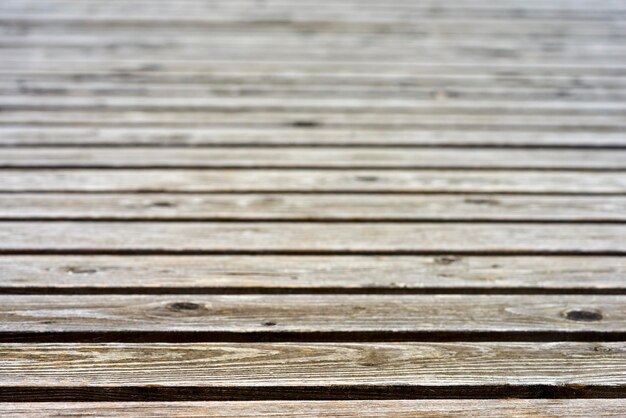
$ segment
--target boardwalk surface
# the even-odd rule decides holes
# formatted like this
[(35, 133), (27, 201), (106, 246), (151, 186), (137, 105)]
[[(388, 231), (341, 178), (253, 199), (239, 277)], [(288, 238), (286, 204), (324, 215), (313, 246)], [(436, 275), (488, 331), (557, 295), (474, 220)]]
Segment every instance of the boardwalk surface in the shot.
[(433, 416), (626, 416), (626, 3), (621, 0), (390, 0), (1, 0), (0, 5), (0, 416)]

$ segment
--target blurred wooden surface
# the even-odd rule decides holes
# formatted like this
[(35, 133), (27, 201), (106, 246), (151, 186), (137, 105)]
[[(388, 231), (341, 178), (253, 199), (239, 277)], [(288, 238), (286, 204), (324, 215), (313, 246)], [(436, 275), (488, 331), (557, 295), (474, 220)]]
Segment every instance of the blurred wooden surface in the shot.
[(624, 416), (626, 404), (626, 3), (619, 0), (462, 0), (446, 3), (434, 0), (227, 0), (2, 0), (0, 6), (0, 414), (4, 416), (547, 416)]

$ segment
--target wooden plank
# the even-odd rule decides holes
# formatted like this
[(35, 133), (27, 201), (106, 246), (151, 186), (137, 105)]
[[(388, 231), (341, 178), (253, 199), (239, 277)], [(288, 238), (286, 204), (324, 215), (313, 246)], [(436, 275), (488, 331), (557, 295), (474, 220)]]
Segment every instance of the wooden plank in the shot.
[(40, 402), (0, 403), (0, 413), (5, 417), (17, 417), (80, 416), (84, 417), (97, 416), (135, 417), (139, 416), (162, 417), (228, 417), (232, 418), (270, 416), (311, 417), (341, 417), (346, 418), (369, 417), (375, 418), (384, 417), (465, 417), (469, 415), (498, 418), (504, 416), (531, 417), (545, 416), (556, 417), (622, 417), (626, 402), (622, 399), (522, 399), (448, 400), (391, 400), (341, 401), (241, 401), (151, 402), (80, 402), (48, 403)]
[(0, 396), (3, 401), (32, 400), (34, 395), (39, 400), (166, 400), (255, 399), (334, 398), (352, 395), (353, 400), (368, 396), (376, 398), (425, 397), (431, 398), (484, 397), (490, 394), (524, 397), (555, 396), (615, 397), (624, 391), (624, 343), (472, 343), (401, 343), (339, 344), (335, 343), (259, 344), (1, 344), (0, 363), (4, 371), (0, 377)]
[(502, 254), (550, 253), (559, 254), (579, 253), (602, 254), (626, 254), (626, 225), (596, 224), (549, 224), (433, 223), (265, 223), (243, 222), (232, 223), (210, 222), (145, 222), (141, 223), (113, 222), (0, 222), (0, 252), (91, 252), (204, 253), (373, 253), (475, 253), (484, 252)]
[[(604, 42), (588, 43), (562, 42), (559, 48), (550, 49), (555, 42), (538, 41), (534, 43), (514, 43), (503, 40), (485, 43), (480, 41), (472, 42), (468, 40), (423, 42), (409, 39), (404, 46), (401, 42), (392, 43), (374, 42), (358, 46), (339, 43), (328, 45), (322, 45), (310, 41), (294, 42), (293, 38), (289, 40), (274, 39), (263, 41), (263, 39), (218, 41), (197, 43), (171, 40), (167, 42), (142, 37), (140, 42), (129, 40), (123, 41), (107, 40), (71, 39), (63, 38), (55, 42), (54, 37), (39, 41), (7, 37), (6, 41), (0, 41), (1, 50), (12, 54), (37, 57), (42, 54), (53, 59), (75, 57), (83, 53), (88, 56), (111, 57), (132, 57), (131, 53), (141, 53), (144, 57), (193, 58), (195, 54), (210, 54), (211, 58), (230, 57), (249, 57), (256, 53), (260, 56), (291, 59), (297, 57), (324, 60), (335, 58), (373, 59), (378, 56), (408, 62), (408, 53), (418, 55), (435, 62), (452, 62), (460, 58), (476, 60), (486, 56), (497, 61), (511, 62), (512, 57), (537, 61), (543, 58), (556, 62), (561, 59), (575, 62), (586, 58), (609, 62), (611, 57), (619, 61), (626, 56), (626, 48), (620, 43)], [(111, 44), (117, 45), (115, 49), (111, 49)]]
[(59, 60), (33, 59), (25, 62), (8, 57), (2, 63), (2, 75), (37, 77), (69, 77), (76, 82), (98, 76), (121, 80), (139, 76), (153, 80), (161, 76), (177, 77), (194, 76), (197, 80), (234, 79), (255, 76), (283, 79), (315, 80), (350, 80), (362, 82), (368, 80), (379, 82), (398, 80), (415, 83), (426, 80), (436, 80), (452, 82), (460, 80), (465, 84), (469, 81), (483, 81), (486, 87), (498, 82), (561, 82), (574, 87), (579, 79), (578, 87), (595, 83), (607, 87), (609, 82), (620, 82), (619, 78), (626, 76), (626, 69), (616, 64), (584, 63), (573, 65), (562, 62), (550, 65), (519, 62), (513, 64), (484, 62), (480, 63), (463, 61), (452, 64), (443, 64), (423, 62), (355, 62), (348, 60), (337, 60), (331, 63), (319, 63), (303, 60), (258, 62), (252, 67), (245, 61), (228, 59), (218, 60), (199, 59), (189, 60), (164, 59), (157, 61), (139, 57), (129, 60), (112, 61), (100, 60)]
[(118, 146), (151, 145), (157, 146), (250, 145), (288, 145), (349, 146), (360, 145), (379, 146), (463, 146), (536, 147), (626, 147), (626, 136), (619, 132), (604, 132), (564, 131), (558, 132), (542, 131), (526, 132), (513, 130), (505, 131), (492, 130), (448, 129), (435, 130), (413, 129), (371, 129), (347, 128), (266, 127), (199, 128), (179, 127), (120, 127), (34, 126), (9, 126), (0, 128), (0, 145), (75, 146)]
[(132, 109), (98, 108), (85, 109), (69, 108), (35, 110), (7, 109), (0, 113), (0, 125), (13, 124), (72, 126), (145, 126), (154, 127), (165, 126), (208, 127), (212, 125), (220, 127), (229, 126), (242, 127), (265, 126), (269, 127), (284, 126), (309, 126), (391, 128), (432, 128), (436, 129), (467, 128), (526, 130), (606, 130), (614, 132), (623, 132), (626, 128), (626, 112), (606, 110), (593, 112), (569, 110), (560, 112), (556, 111), (539, 110), (515, 113), (509, 112), (491, 113), (487, 110), (474, 113), (460, 110), (439, 113), (417, 112), (334, 111), (327, 110), (295, 111), (246, 109), (233, 110), (169, 109)]
[(491, 101), (441, 100), (419, 101), (408, 99), (387, 99), (381, 98), (374, 104), (359, 99), (343, 98), (321, 98), (314, 100), (298, 98), (290, 99), (268, 98), (231, 98), (227, 97), (213, 98), (189, 98), (95, 97), (54, 96), (34, 97), (20, 96), (0, 96), (0, 105), (5, 111), (16, 110), (47, 111), (55, 112), (72, 109), (95, 110), (125, 110), (173, 112), (191, 112), (201, 110), (208, 112), (274, 112), (313, 113), (331, 111), (346, 113), (377, 113), (381, 119), (397, 113), (402, 114), (440, 116), (450, 114), (469, 114), (478, 116), (490, 113), (500, 113), (504, 116), (512, 114), (529, 115), (540, 113), (548, 117), (569, 115), (626, 114), (626, 104), (617, 102), (535, 101)]
[(597, 196), (519, 195), (417, 195), (397, 194), (393, 195), (359, 194), (338, 195), (334, 194), (175, 194), (153, 193), (131, 194), (57, 194), (53, 193), (39, 194), (23, 194), (0, 195), (0, 219), (11, 220), (45, 219), (60, 220), (233, 220), (356, 221), (511, 221), (626, 222), (626, 196)]
[[(269, 31), (250, 31), (236, 32), (223, 29), (211, 31), (209, 37), (183, 30), (177, 38), (171, 38), (172, 30), (143, 30), (140, 38), (132, 37), (133, 32), (125, 29), (107, 32), (98, 27), (71, 31), (67, 26), (44, 32), (41, 27), (34, 31), (18, 34), (13, 31), (1, 31), (7, 25), (0, 25), (0, 33), (7, 32), (0, 42), (1, 47), (38, 48), (102, 48), (114, 44), (119, 48), (137, 48), (162, 52), (176, 47), (190, 50), (210, 48), (220, 50), (225, 47), (244, 48), (256, 47), (261, 51), (272, 46), (284, 48), (288, 50), (307, 47), (336, 51), (359, 48), (370, 53), (382, 53), (384, 48), (403, 46), (408, 49), (429, 50), (436, 47), (447, 49), (482, 49), (488, 43), (489, 48), (538, 53), (558, 43), (561, 53), (570, 55), (614, 52), (618, 54), (624, 54), (624, 48), (621, 37), (588, 37), (582, 38), (570, 37), (528, 36), (500, 37), (493, 35), (476, 37), (432, 32), (421, 37), (393, 34), (371, 38), (359, 33), (332, 33), (318, 32), (311, 34), (277, 32)], [(59, 33), (60, 28), (66, 29)]]
[(431, 102), (438, 100), (453, 102), (460, 100), (483, 101), (554, 101), (612, 103), (626, 100), (626, 88), (570, 88), (566, 91), (558, 87), (492, 87), (488, 88), (472, 87), (409, 87), (398, 85), (318, 85), (302, 82), (286, 83), (271, 81), (264, 83), (244, 81), (240, 83), (228, 82), (224, 83), (216, 82), (205, 84), (194, 83), (184, 84), (176, 83), (170, 84), (156, 83), (122, 82), (90, 82), (86, 83), (55, 81), (23, 80), (16, 82), (3, 82), (0, 75), (0, 95), (30, 97), (69, 96), (76, 97), (101, 97), (105, 96), (166, 98), (223, 98), (252, 96), (262, 98), (304, 98), (313, 101), (329, 98), (374, 99), (393, 99), (410, 97), (414, 102), (423, 100)]
[[(298, 338), (297, 334), (304, 334), (299, 338), (346, 338), (350, 341), (405, 338), (473, 340), (486, 333), (493, 339), (532, 338), (536, 335), (555, 340), (576, 338), (577, 334), (598, 333), (604, 338), (610, 338), (609, 332), (626, 336), (626, 295), (519, 295), (439, 294), (435, 295), (377, 294), (263, 294), (219, 295), (180, 294), (174, 295), (0, 295), (0, 338), (20, 340), (20, 333), (28, 335), (83, 332), (95, 336), (111, 333), (125, 333), (141, 339), (143, 333), (166, 334), (165, 338), (175, 332), (195, 333), (190, 337), (208, 340), (235, 338), (256, 341), (264, 334), (269, 338)], [(175, 342), (182, 342), (190, 336), (174, 336)]]
[(614, 194), (624, 194), (626, 190), (626, 176), (620, 172), (506, 171), (394, 170), (249, 170), (242, 169), (222, 170), (127, 170), (104, 170), (88, 169), (82, 170), (8, 169), (3, 171), (0, 180), (0, 191), (7, 192), (153, 192), (347, 192), (452, 193), (489, 193)]
[(23, 292), (34, 291), (79, 293), (84, 292), (187, 292), (192, 294), (230, 292), (335, 292), (339, 293), (396, 291), (401, 292), (491, 292), (530, 293), (579, 292), (600, 293), (623, 292), (626, 288), (626, 257), (565, 257), (449, 256), (427, 257), (414, 256), (374, 257), (350, 256), (148, 256), (121, 257), (117, 256), (0, 256), (0, 270), (2, 274), (1, 292)]
[(465, 19), (484, 20), (495, 19), (544, 20), (601, 20), (612, 21), (624, 16), (626, 12), (623, 7), (606, 9), (589, 7), (583, 8), (525, 8), (521, 13), (517, 4), (509, 8), (475, 7), (421, 7), (417, 5), (407, 9), (357, 7), (344, 5), (340, 8), (315, 7), (310, 2), (308, 7), (294, 7), (290, 4), (272, 4), (265, 7), (255, 7), (249, 4), (225, 7), (223, 3), (217, 5), (194, 2), (184, 2), (179, 9), (170, 4), (143, 2), (131, 2), (127, 4), (120, 2), (73, 2), (41, 5), (33, 3), (23, 5), (11, 3), (4, 5), (0, 8), (4, 16), (14, 18), (28, 17), (33, 18), (80, 18), (86, 21), (98, 19), (119, 19), (130, 15), (139, 20), (163, 20), (165, 15), (171, 19), (201, 19), (207, 22), (234, 21), (248, 21), (252, 22), (260, 20), (281, 21), (301, 20), (324, 21), (351, 21), (374, 20), (407, 22), (416, 19)]
[[(618, 53), (614, 55), (609, 51), (567, 52), (552, 54), (545, 51), (521, 51), (517, 54), (514, 49), (505, 49), (501, 52), (495, 48), (446, 49), (441, 50), (436, 48), (399, 52), (391, 50), (377, 52), (357, 50), (328, 52), (315, 49), (305, 50), (281, 50), (281, 48), (268, 48), (257, 56), (260, 62), (269, 62), (282, 61), (287, 63), (305, 61), (328, 65), (332, 65), (335, 61), (347, 60), (356, 63), (369, 65), (381, 60), (403, 64), (412, 64), (415, 60), (415, 55), (422, 55), (433, 64), (444, 65), (452, 65), (475, 62), (486, 59), (492, 60), (494, 63), (511, 65), (522, 60), (532, 65), (544, 64), (554, 66), (563, 65), (574, 66), (583, 65), (592, 59), (599, 66), (609, 66), (620, 60), (626, 59), (626, 54)], [(121, 61), (134, 60), (138, 53), (150, 61), (171, 60), (207, 60), (212, 61), (231, 60), (245, 63), (250, 61), (250, 56), (255, 52), (253, 48), (243, 49), (211, 49), (190, 51), (186, 49), (180, 49), (160, 51), (149, 51), (133, 48), (120, 49), (102, 48), (48, 48), (36, 49), (5, 46), (2, 50), (1, 58), (27, 61), (36, 60), (60, 61), (79, 60), (81, 56), (86, 60), (104, 60)]]
[(315, 169), (344, 168), (394, 168), (414, 169), (435, 168), (458, 169), (591, 169), (605, 171), (626, 169), (626, 150), (512, 150), (492, 149), (382, 148), (335, 148), (331, 149), (313, 148), (206, 148), (202, 149), (182, 148), (153, 149), (124, 147), (120, 148), (67, 148), (52, 147), (33, 149), (5, 149), (0, 156), (0, 168), (27, 168), (31, 167), (60, 168), (127, 168), (132, 167), (155, 168), (311, 168)]

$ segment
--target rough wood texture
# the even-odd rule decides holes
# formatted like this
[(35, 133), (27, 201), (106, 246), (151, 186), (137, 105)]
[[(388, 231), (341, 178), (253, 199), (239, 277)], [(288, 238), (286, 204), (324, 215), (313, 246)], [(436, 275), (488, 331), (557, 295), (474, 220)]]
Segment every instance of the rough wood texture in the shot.
[(396, 290), (400, 292), (430, 290), (441, 293), (446, 291), (481, 292), (559, 292), (578, 291), (599, 292), (626, 291), (626, 257), (507, 257), (474, 256), (462, 257), (445, 256), (431, 257), (399, 256), (390, 257), (276, 256), (145, 256), (122, 257), (102, 256), (0, 256), (0, 267), (3, 291), (26, 291), (37, 288), (44, 292), (64, 289), (77, 293), (101, 290), (105, 292), (127, 289), (134, 292), (162, 291), (166, 293), (178, 290), (194, 294), (198, 292), (242, 292), (321, 291), (326, 290), (335, 292), (368, 291), (373, 293)]
[(82, 170), (8, 169), (1, 174), (0, 192), (61, 192), (65, 191), (86, 192), (289, 192), (328, 192), (437, 193), (525, 193), (572, 194), (626, 194), (626, 174), (619, 172), (510, 171), (392, 170), (256, 170), (252, 169), (212, 170), (189, 169), (183, 170)]
[(70, 252), (74, 251), (99, 252), (191, 252), (316, 253), (320, 252), (337, 253), (407, 253), (420, 252), (445, 254), (449, 252), (468, 253), (571, 253), (626, 254), (626, 225), (588, 224), (548, 224), (432, 223), (364, 223), (250, 223), (190, 222), (176, 223), (160, 222), (140, 223), (108, 222), (66, 222), (0, 222), (0, 252)]
[[(626, 66), (626, 4), (621, 0), (460, 0), (446, 3), (436, 0), (179, 0), (2, 0), (0, 10), (0, 415), (253, 416), (623, 416), (626, 387)], [(163, 404), (163, 401), (221, 401)], [(503, 398), (545, 398), (527, 401)]]
[(330, 149), (308, 148), (208, 148), (204, 149), (182, 148), (152, 149), (140, 148), (55, 148), (24, 149), (3, 149), (0, 158), (0, 168), (40, 167), (83, 168), (87, 167), (118, 168), (136, 167), (141, 168), (295, 168), (397, 168), (411, 169), (434, 168), (467, 169), (531, 169), (626, 170), (626, 150), (604, 150), (600, 151), (580, 150), (525, 150), (473, 149), (357, 148), (338, 148)]
[(414, 333), (465, 333), (467, 339), (472, 339), (470, 333), (514, 333), (537, 332), (563, 334), (581, 332), (611, 332), (626, 333), (626, 296), (598, 295), (327, 295), (187, 295), (0, 295), (0, 332), (8, 334), (47, 332), (85, 332), (90, 333), (125, 332), (203, 332), (207, 334), (236, 333), (352, 333), (355, 340), (363, 339), (358, 332), (391, 334)]
[(117, 146), (146, 145), (162, 146), (245, 145), (312, 145), (332, 147), (345, 145), (406, 146), (433, 146), (438, 145), (449, 146), (548, 147), (569, 147), (576, 146), (592, 148), (611, 147), (626, 147), (626, 137), (619, 132), (549, 131), (535, 131), (529, 132), (517, 131), (479, 130), (461, 129), (453, 130), (449, 128), (433, 130), (421, 129), (399, 129), (327, 128), (285, 127), (275, 128), (267, 127), (251, 128), (237, 127), (225, 128), (213, 127), (209, 128), (193, 127), (80, 127), (74, 126), (58, 127), (46, 125), (41, 127), (29, 126), (3, 126), (0, 130), (0, 145), (93, 146)]
[(242, 398), (273, 398), (294, 396), (332, 398), (349, 393), (350, 388), (378, 397), (398, 397), (403, 393), (408, 397), (437, 397), (437, 393), (454, 397), (495, 393), (506, 391), (527, 396), (542, 390), (546, 393), (567, 393), (593, 397), (616, 397), (626, 386), (623, 343), (464, 343), (296, 344), (206, 344), (0, 344), (0, 363), (4, 372), (0, 376), (0, 400), (31, 397), (35, 393), (43, 400), (76, 396), (90, 400), (116, 399), (137, 400), (138, 393), (146, 397), (160, 393), (172, 400), (182, 397), (213, 399), (223, 393)]
[(388, 195), (366, 194), (341, 195), (333, 194), (167, 194), (163, 193), (117, 194), (70, 193), (62, 194), (26, 194), (0, 194), (0, 218), (5, 220), (32, 219), (103, 220), (255, 220), (378, 221), (382, 220), (405, 221), (516, 221), (621, 222), (626, 221), (626, 196), (551, 196), (479, 194), (457, 195), (418, 195), (398, 194)]
[(204, 417), (208, 416), (236, 418), (265, 416), (324, 417), (354, 418), (361, 417), (398, 417), (403, 418), (440, 416), (453, 417), (466, 417), (470, 415), (498, 418), (503, 416), (534, 417), (622, 417), (626, 404), (623, 399), (589, 399), (547, 400), (543, 399), (523, 400), (446, 400), (344, 401), (280, 401), (216, 402), (123, 402), (51, 403), (10, 403), (0, 404), (0, 413), (5, 417), (22, 417), (26, 415), (32, 417), (66, 416), (127, 417), (135, 418), (139, 416), (162, 417)]

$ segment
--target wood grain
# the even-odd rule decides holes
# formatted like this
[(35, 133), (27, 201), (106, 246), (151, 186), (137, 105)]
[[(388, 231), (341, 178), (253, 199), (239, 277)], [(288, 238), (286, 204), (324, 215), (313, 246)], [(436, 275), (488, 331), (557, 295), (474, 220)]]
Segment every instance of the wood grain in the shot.
[(474, 256), (460, 257), (446, 256), (430, 257), (408, 256), (383, 257), (281, 256), (142, 256), (125, 257), (103, 256), (0, 256), (1, 283), (3, 292), (24, 292), (38, 290), (43, 293), (65, 290), (70, 293), (127, 291), (136, 293), (157, 292), (187, 292), (193, 294), (217, 292), (270, 292), (324, 291), (342, 293), (365, 291), (374, 293), (395, 290), (399, 292), (498, 292), (522, 293), (531, 291), (566, 293), (571, 291), (602, 292), (624, 291), (626, 287), (626, 259), (622, 257), (480, 257)]
[(352, 392), (357, 400), (368, 393), (378, 398), (393, 397), (437, 397), (438, 393), (448, 397), (468, 397), (472, 392), (476, 396), (507, 391), (522, 396), (536, 396), (542, 389), (545, 394), (567, 393), (591, 397), (614, 397), (624, 390), (624, 343), (475, 343), (271, 344), (21, 344), (0, 345), (0, 363), (4, 371), (0, 377), (0, 397), (4, 400), (40, 395), (40, 400), (63, 399), (74, 396), (86, 400), (141, 400), (159, 393), (167, 396), (168, 400), (178, 400), (185, 396), (199, 400), (258, 397), (262, 399), (278, 399), (299, 396), (309, 399), (322, 398), (330, 399)]
[(499, 400), (454, 400), (447, 400), (309, 401), (246, 401), (230, 402), (226, 401), (186, 402), (118, 402), (45, 403), (41, 402), (7, 403), (0, 404), (0, 413), (5, 417), (22, 417), (26, 415), (32, 417), (64, 416), (131, 417), (143, 416), (158, 417), (228, 417), (232, 418), (270, 416), (313, 417), (341, 417), (345, 418), (368, 417), (431, 417), (435, 416), (458, 417), (465, 417), (469, 414), (495, 418), (505, 416), (530, 417), (622, 417), (626, 405), (623, 399), (567, 399), (553, 400), (543, 399), (523, 400), (519, 399)]
[(588, 196), (467, 194), (454, 195), (366, 194), (195, 194), (150, 193), (134, 194), (55, 193), (37, 194), (19, 194), (0, 194), (0, 219), (11, 220), (47, 219), (54, 220), (222, 220), (277, 221), (281, 220), (308, 221), (449, 221), (514, 221), (559, 222), (626, 222), (626, 196)]
[(274, 253), (297, 254), (337, 253), (341, 254), (358, 253), (378, 254), (383, 253), (465, 253), (530, 254), (626, 254), (626, 225), (574, 224), (569, 225), (547, 224), (416, 223), (412, 224), (396, 223), (252, 223), (188, 222), (180, 223), (158, 222), (143, 223), (105, 222), (66, 222), (0, 222), (0, 252), (58, 252), (65, 253), (80, 252), (95, 253), (102, 252), (125, 253), (141, 252), (148, 253)]
[(201, 149), (179, 148), (156, 149), (136, 148), (87, 148), (83, 149), (51, 147), (34, 149), (5, 149), (0, 156), (0, 168), (44, 167), (81, 168), (89, 167), (108, 168), (127, 168), (131, 167), (154, 168), (321, 168), (403, 168), (407, 169), (436, 168), (465, 169), (563, 169), (626, 170), (626, 150), (514, 150), (487, 149), (387, 148), (335, 148), (331, 149), (309, 148), (219, 148)]
[(457, 128), (478, 128), (493, 127), (497, 129), (528, 130), (570, 130), (574, 129), (619, 131), (626, 128), (625, 111), (599, 110), (595, 112), (578, 112), (574, 110), (554, 113), (540, 109), (528, 112), (511, 113), (485, 110), (475, 114), (462, 111), (444, 112), (437, 114), (413, 112), (393, 112), (385, 113), (372, 111), (342, 112), (326, 110), (313, 111), (247, 110), (240, 111), (191, 109), (176, 110), (142, 109), (106, 109), (75, 107), (76, 108), (35, 110), (7, 109), (0, 112), (0, 125), (28, 124), (35, 126), (43, 124), (61, 126), (69, 125), (86, 127), (97, 126), (159, 126), (174, 127), (189, 126), (206, 127), (215, 126), (252, 127), (256, 125), (269, 127), (284, 126), (314, 126), (376, 128)]
[[(445, 338), (448, 333), (471, 339), (473, 334), (491, 333), (502, 333), (505, 340), (512, 334), (553, 333), (553, 339), (583, 332), (626, 334), (626, 296), (620, 295), (351, 295), (330, 294), (322, 295), (187, 295), (0, 295), (0, 333), (19, 339), (19, 334), (83, 332), (96, 335), (114, 332), (136, 333), (136, 338), (141, 338), (141, 333), (159, 333), (192, 332), (207, 340), (249, 335), (256, 340), (256, 334), (276, 334), (278, 338), (289, 332), (288, 338), (297, 338), (298, 333), (309, 335), (328, 334), (327, 339), (339, 338), (346, 333), (351, 340), (376, 338), (375, 333), (380, 333), (383, 339), (404, 338), (416, 333), (422, 338)], [(174, 337), (183, 342), (186, 336)]]
[(166, 192), (285, 192), (430, 193), (528, 193), (551, 194), (626, 194), (626, 176), (620, 172), (516, 171), (386, 170), (257, 170), (253, 169), (213, 170), (188, 169), (184, 170), (50, 170), (40, 169), (34, 170), (17, 169), (3, 171), (0, 183), (1, 192)]
[(62, 146), (130, 146), (134, 145), (153, 146), (258, 145), (313, 145), (331, 147), (350, 145), (401, 146), (452, 146), (545, 147), (626, 147), (626, 137), (618, 132), (597, 132), (567, 131), (555, 132), (543, 131), (527, 132), (511, 130), (505, 131), (460, 129), (462, 130), (394, 129), (322, 128), (311, 129), (306, 127), (258, 127), (254, 128), (236, 127), (227, 128), (175, 127), (120, 127), (38, 126), (11, 125), (0, 128), (0, 144), (8, 146)]

